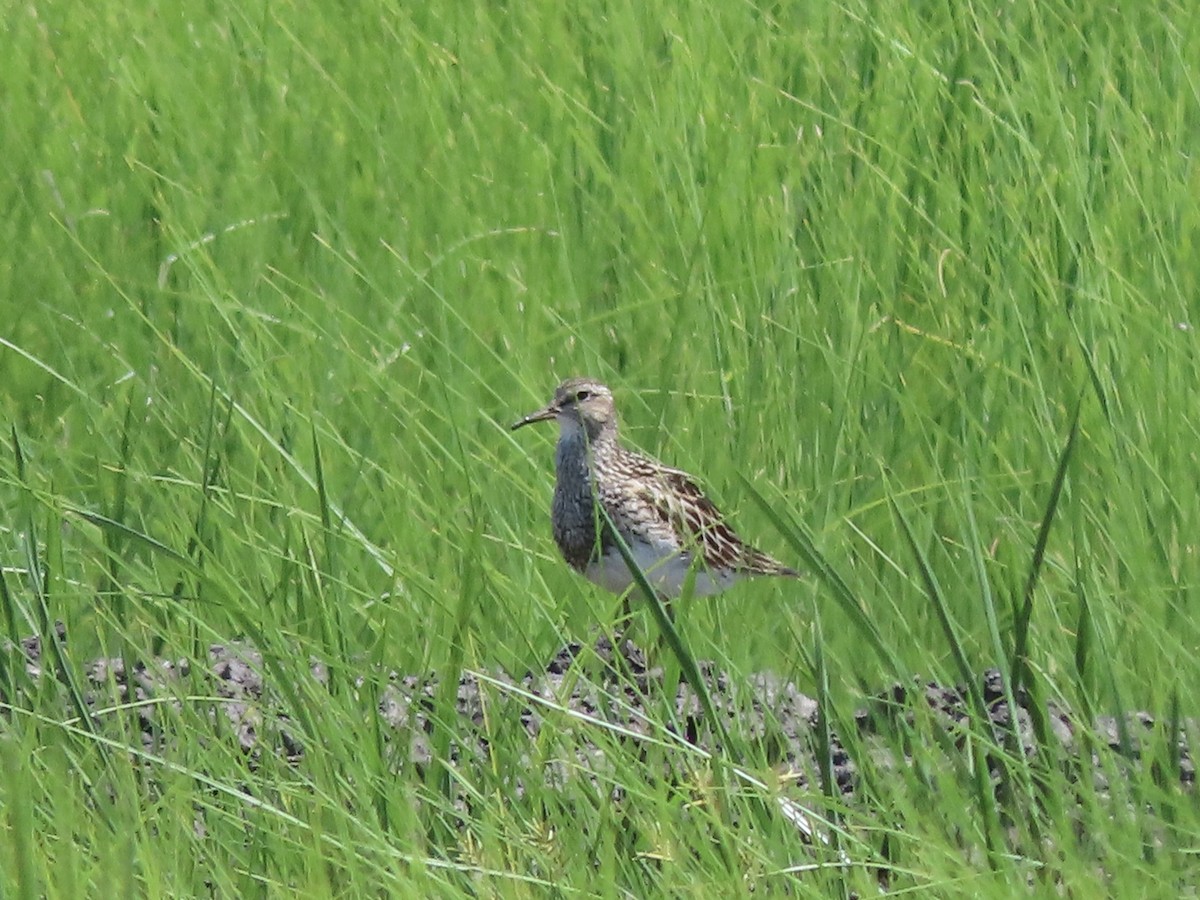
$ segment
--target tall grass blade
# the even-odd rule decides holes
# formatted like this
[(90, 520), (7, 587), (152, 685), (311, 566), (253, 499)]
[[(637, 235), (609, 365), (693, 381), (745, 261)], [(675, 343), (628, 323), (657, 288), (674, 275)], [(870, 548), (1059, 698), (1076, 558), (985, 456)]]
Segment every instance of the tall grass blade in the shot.
[(34, 848), (39, 839), (36, 834), (34, 793), (31, 789), (32, 774), (23, 757), (20, 736), (24, 729), (10, 733), (6, 724), (5, 733), (0, 740), (0, 759), (4, 762), (5, 781), (0, 808), (4, 813), (7, 848), (5, 854), (5, 862), (14, 868), (5, 878), (15, 878), (15, 896), (21, 900), (32, 900), (46, 895), (45, 888), (37, 874), (36, 856)]
[(890, 505), (916, 563), (927, 598), (931, 603), (958, 672), (958, 677), (966, 686), (971, 695), (971, 702), (976, 712), (985, 712), (982, 696), (977, 685), (978, 678), (968, 659), (966, 650), (959, 635), (938, 580), (924, 551), (917, 540), (910, 523), (893, 496), (889, 496)]
[[(967, 740), (990, 748), (995, 744), (989, 732), (990, 717), (980, 686), (980, 675), (972, 667), (936, 576), (906, 517), (893, 496), (889, 493), (889, 502), (916, 562), (928, 598), (932, 604), (958, 671), (958, 675), (967, 693), (973, 726)], [(1000, 865), (999, 856), (1002, 852), (1003, 840), (986, 762), (986, 755), (968, 754), (975, 756), (973, 785), (981, 814), (986, 846), (993, 868)]]
[(77, 516), (104, 531), (115, 531), (121, 537), (135, 542), (178, 565), (197, 578), (205, 578), (203, 570), (187, 556), (143, 532), (103, 515), (81, 508), (69, 505), (64, 508), (65, 512)]
[[(485, 589), (482, 561), (482, 540), (484, 520), (475, 486), (475, 476), (468, 462), (471, 458), (463, 444), (462, 433), (456, 422), (452, 422), (452, 431), (464, 479), (466, 527), (459, 530), (460, 544), (458, 575), (458, 589), (452, 624), (448, 637), (446, 662), (439, 672), (439, 682), (435, 691), (434, 719), (436, 723), (431, 739), (433, 757), (426, 781), (430, 789), (440, 799), (442, 810), (452, 810), (454, 806), (454, 787), (456, 776), (451, 763), (451, 747), (456, 738), (455, 725), (457, 718), (456, 702), (470, 635), (471, 624)], [(427, 832), (435, 843), (453, 841), (452, 827), (445, 814), (433, 812), (433, 820), (426, 823)]]
[[(1028, 655), (1030, 628), (1034, 605), (1035, 590), (1041, 571), (1052, 525), (1056, 515), (1070, 462), (1073, 456), (1082, 402), (1082, 395), (1076, 403), (1067, 439), (1058, 460), (1049, 495), (1039, 528), (1022, 597), (1022, 601), (1013, 622), (1014, 634), (1013, 649), (1010, 664), (1010, 678), (1015, 692), (1031, 686), (1033, 680)], [(1039, 740), (1045, 739), (1046, 735), (1043, 730), (1038, 736)], [(1035, 719), (1042, 719), (1039, 711)]]
[[(313, 574), (322, 594), (326, 595), (332, 590), (337, 576), (337, 547), (333, 537), (334, 519), (327, 491), (324, 468), (316, 427), (314, 422), (310, 427), (314, 473), (322, 532), (324, 553), (324, 560)], [(347, 655), (340, 605), (334, 602), (330, 614), (319, 617), (324, 630), (323, 637), (325, 649), (336, 658), (327, 660), (329, 675), (329, 687), (332, 692), (337, 693), (342, 663), (346, 663)]]
[(1081, 562), (1076, 551), (1074, 584), (1078, 605), (1073, 658), (1077, 688), (1077, 700), (1081, 705), (1085, 721), (1090, 723), (1095, 711), (1094, 707), (1091, 670), (1093, 665), (1093, 643), (1096, 639), (1091, 604), (1082, 580)]
[(16, 623), (16, 611), (14, 599), (10, 593), (6, 577), (2, 567), (0, 567), (0, 613), (3, 617), (4, 627), (4, 640), (0, 640), (0, 682), (5, 692), (0, 696), (8, 702), (13, 702), (17, 692), (19, 672), (24, 671), (24, 661), (18, 643), (20, 636)]
[(832, 727), (834, 705), (830, 690), (829, 678), (824, 649), (824, 638), (819, 609), (814, 609), (812, 626), (813, 634), (813, 671), (818, 708), (815, 747), (823, 792), (828, 802), (828, 819), (832, 826), (828, 831), (828, 838), (835, 857), (842, 857), (842, 817), (838, 811), (842, 801), (841, 791), (835, 776), (833, 756), (835, 742)]
[(47, 543), (42, 552), (45, 561), (39, 560), (39, 541), (35, 524), (33, 505), (33, 493), (27, 479), (26, 458), (14, 425), (11, 432), (16, 471), (22, 489), (24, 529), (23, 538), (27, 575), (35, 603), (34, 609), (43, 657), (48, 658), (56, 678), (66, 689), (71, 703), (77, 714), (89, 730), (95, 729), (80, 687), (68, 663), (53, 610), (52, 592), (61, 562), (61, 522), (51, 506), (47, 510)]
[[(106, 605), (114, 621), (122, 628), (128, 628), (128, 601), (125, 593), (121, 588), (121, 566), (123, 543), (122, 535), (116, 530), (106, 530), (101, 533), (106, 551), (106, 579), (98, 592), (98, 601)], [(128, 492), (136, 387), (132, 383), (127, 393), (115, 475), (115, 496), (107, 516), (117, 522), (125, 522)]]
[[(1036, 810), (1036, 795), (1033, 776), (1027, 759), (1020, 745), (1018, 706), (1011, 682), (1006, 678), (1002, 678), (1002, 688), (1012, 726), (1005, 736), (1005, 753), (995, 753), (995, 761), (1001, 772), (999, 789), (1003, 797), (1013, 799), (1019, 796), (1028, 810)], [(995, 600), (981, 550), (982, 542), (974, 515), (973, 505), (969, 493), (964, 499), (968, 533), (966, 542), (970, 551), (988, 631), (992, 652), (998, 669), (1005, 658), (1005, 646), (1001, 636)], [(988, 823), (990, 833), (1000, 834), (1000, 826), (994, 802), (988, 802), (983, 808), (985, 813), (990, 815)], [(1028, 823), (1036, 841), (1040, 832), (1036, 816), (1031, 815), (1021, 817)], [(970, 484), (970, 479), (964, 477), (963, 484)]]
[(837, 571), (816, 547), (812, 534), (802, 522), (790, 524), (771, 506), (757, 489), (744, 476), (740, 476), (743, 487), (761, 510), (765, 513), (782, 536), (805, 561), (806, 565), (831, 591), (840, 608), (871, 647), (883, 664), (883, 669), (899, 680), (903, 679), (903, 670), (897, 657), (885, 641), (868, 613)]
[(614, 539), (617, 548), (633, 577), (647, 604), (655, 623), (680, 667), (680, 672), (692, 689), (710, 727), (727, 754), (734, 750), (731, 739), (722, 719), (717, 713), (695, 657), (680, 635), (663, 600), (650, 584), (603, 504), (596, 502), (595, 507)]

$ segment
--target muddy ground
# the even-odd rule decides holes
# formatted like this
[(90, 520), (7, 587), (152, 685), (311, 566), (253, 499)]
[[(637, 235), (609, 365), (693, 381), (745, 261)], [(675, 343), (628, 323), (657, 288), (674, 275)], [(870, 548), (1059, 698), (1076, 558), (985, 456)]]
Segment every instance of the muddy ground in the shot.
[[(534, 737), (550, 719), (560, 729), (573, 712), (620, 728), (623, 738), (605, 734), (602, 743), (635, 742), (640, 734), (662, 737), (660, 723), (674, 714), (673, 732), (680, 740), (717, 750), (693, 692), (685, 683), (673, 688), (674, 710), (663, 699), (672, 695), (661, 670), (647, 667), (645, 651), (628, 640), (614, 643), (603, 637), (590, 646), (571, 645), (562, 649), (545, 667), (516, 678), (501, 672), (461, 677), (454, 696), (459, 721), (451, 756), (485, 752), (484, 707), (494, 728), (498, 708), (512, 710), (506, 721)], [(1017, 694), (1015, 717), (1007, 702), (1000, 673), (991, 669), (981, 674), (977, 684), (997, 744), (1034, 758), (1042, 748), (1052, 750), (1042, 759), (1068, 761), (1088, 752), (1096, 765), (1088, 769), (1102, 791), (1113, 773), (1135, 771), (1148, 758), (1157, 779), (1173, 779), (1191, 789), (1196, 777), (1188, 739), (1198, 724), (1189, 720), (1168, 724), (1149, 712), (1131, 712), (1121, 720), (1100, 715), (1084, 730), (1076, 713), (1053, 703), (1042, 706), (1040, 724), (1027, 694)], [(186, 660), (157, 659), (135, 662), (131, 679), (121, 659), (98, 659), (87, 665), (84, 702), (105, 707), (128, 700), (130, 683), (136, 700), (173, 696), (173, 684), (187, 677), (191, 695), (210, 693), (225, 700), (213, 709), (228, 720), (221, 732), (233, 735), (246, 754), (274, 753), (296, 761), (307, 751), (280, 710), (279, 692), (265, 679), (261, 656), (250, 644), (238, 641), (210, 646), (201, 671)], [(866, 698), (857, 712), (832, 724), (831, 773), (839, 791), (851, 797), (857, 787), (858, 755), (869, 754), (871, 767), (895, 767), (912, 763), (902, 748), (918, 740), (961, 749), (972, 705), (966, 688), (913, 679), (911, 683), (886, 686)], [(770, 672), (734, 679), (705, 662), (700, 667), (715, 707), (739, 742), (749, 744), (800, 787), (820, 787), (818, 703)], [(389, 673), (376, 706), (397, 753), (418, 767), (431, 761), (432, 713), (441, 690), (436, 676)], [(37, 637), (7, 647), (8, 668), (20, 663), (34, 681), (55, 669)], [(592, 740), (598, 726), (582, 722), (574, 730), (579, 754), (595, 764), (605, 752)], [(137, 707), (144, 745), (153, 750), (165, 739), (155, 720), (155, 705)], [(360, 692), (376, 681), (346, 673), (342, 676)], [(329, 676), (322, 664), (311, 664), (312, 678), (325, 684)], [(854, 740), (839, 741), (838, 727), (855, 730)], [(991, 761), (994, 777), (1001, 778), (998, 762)], [(66, 646), (67, 637), (60, 627), (57, 638)], [(1041, 747), (1037, 735), (1056, 746)]]

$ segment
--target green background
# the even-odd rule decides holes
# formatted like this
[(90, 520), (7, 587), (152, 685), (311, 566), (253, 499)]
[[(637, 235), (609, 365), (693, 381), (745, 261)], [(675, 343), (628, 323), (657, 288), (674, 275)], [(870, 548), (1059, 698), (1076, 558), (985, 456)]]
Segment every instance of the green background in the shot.
[[(613, 741), (611, 784), (544, 785), (533, 773), (600, 734), (565, 719), (531, 751), (518, 722), (486, 722), (491, 754), (447, 768), (391, 759), (372, 712), (390, 672), (535, 671), (566, 641), (594, 638), (619, 605), (568, 571), (549, 538), (553, 427), (508, 432), (567, 376), (590, 373), (613, 386), (628, 441), (699, 476), (745, 536), (782, 560), (838, 574), (795, 582), (755, 581), (679, 610), (687, 647), (741, 675), (770, 668), (822, 699), (845, 726), (863, 693), (917, 673), (946, 680), (1011, 661), (1018, 635), (1028, 634), (1028, 678), (1085, 715), (1145, 707), (1163, 718), (1197, 716), (1197, 370), (1200, 191), (1200, 8), (1175, 3), (726, 3), (150, 4), (25, 4), (7, 11), (0, 137), (0, 406), (7, 424), (0, 474), (4, 630), (15, 639), (65, 623), (64, 674), (30, 683), (9, 651), (0, 742), (15, 774), (0, 785), (3, 891), (17, 896), (103, 894), (115, 883), (142, 895), (360, 894), (691, 893), (875, 891), (873, 864), (892, 854), (895, 887), (952, 896), (1009, 896), (1014, 883), (1136, 895), (1153, 879), (1172, 897), (1194, 885), (1200, 824), (1192, 797), (1144, 766), (1095, 795), (1050, 764), (1050, 795), (995, 809), (968, 768), (865, 775), (861, 803), (847, 812), (852, 867), (800, 842), (772, 806), (727, 785), (671, 780)], [(104, 700), (105, 738), (62, 713), (92, 657), (203, 659), (209, 643), (248, 640), (283, 693), (269, 707), (293, 720), (310, 750), (299, 764), (245, 757), (215, 725), (208, 689), (186, 679), (160, 712), (176, 740), (162, 756), (141, 757), (135, 720)], [(331, 667), (328, 686), (308, 677), (313, 659)], [(784, 871), (817, 858), (831, 866), (804, 875)], [(441, 694), (448, 735), (462, 727)], [(851, 605), (884, 637), (874, 646)], [(1172, 741), (1154, 743), (1169, 772)]]

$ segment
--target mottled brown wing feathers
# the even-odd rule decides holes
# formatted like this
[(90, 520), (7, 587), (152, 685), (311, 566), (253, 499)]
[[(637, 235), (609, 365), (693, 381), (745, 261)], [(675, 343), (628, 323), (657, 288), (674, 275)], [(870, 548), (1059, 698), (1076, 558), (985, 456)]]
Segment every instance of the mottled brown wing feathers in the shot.
[(684, 544), (694, 543), (702, 552), (706, 565), (715, 569), (730, 569), (748, 574), (793, 575), (797, 573), (742, 541), (733, 529), (725, 523), (723, 515), (686, 472), (664, 466), (639, 455), (629, 454), (625, 462), (638, 474), (640, 496), (675, 533), (685, 537)]

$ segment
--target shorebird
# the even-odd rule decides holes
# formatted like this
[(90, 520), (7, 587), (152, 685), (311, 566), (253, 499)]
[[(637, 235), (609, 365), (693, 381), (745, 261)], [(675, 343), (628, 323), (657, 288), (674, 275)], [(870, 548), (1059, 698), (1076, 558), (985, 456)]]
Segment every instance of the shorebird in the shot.
[(619, 441), (617, 416), (611, 391), (603, 383), (589, 378), (572, 378), (559, 385), (550, 404), (511, 425), (513, 430), (541, 421), (556, 420), (561, 430), (556, 449), (556, 483), (551, 512), (554, 539), (566, 563), (589, 580), (613, 592), (623, 595), (635, 581), (597, 504), (604, 508), (652, 587), (667, 601), (680, 596), (689, 577), (693, 577), (693, 595), (714, 595), (747, 576), (797, 576), (801, 574), (744, 542), (725, 522), (722, 514), (700, 489), (691, 475), (623, 446)]

